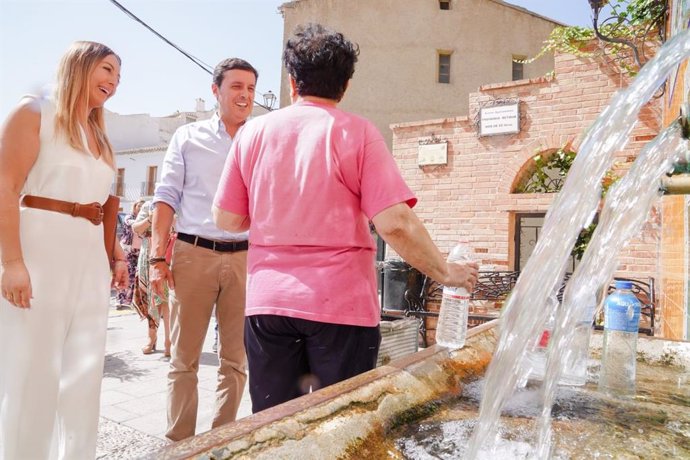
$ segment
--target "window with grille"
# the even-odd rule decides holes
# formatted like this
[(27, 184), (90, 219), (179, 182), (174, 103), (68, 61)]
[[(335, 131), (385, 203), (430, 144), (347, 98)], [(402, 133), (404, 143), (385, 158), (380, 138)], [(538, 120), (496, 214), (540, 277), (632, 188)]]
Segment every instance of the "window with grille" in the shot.
[(451, 53), (438, 53), (438, 83), (450, 83), (451, 59)]
[(145, 188), (145, 195), (153, 195), (155, 190), (155, 185), (157, 178), (157, 172), (158, 166), (149, 166), (147, 174), (147, 180)]
[(116, 185), (115, 190), (115, 195), (121, 197), (125, 196), (124, 195), (124, 185), (125, 169), (123, 168), (118, 168), (117, 173)]
[(512, 81), (521, 80), (524, 78), (524, 60), (527, 59), (523, 56), (512, 56)]
[(439, 6), (441, 10), (450, 10), (450, 0), (439, 0)]

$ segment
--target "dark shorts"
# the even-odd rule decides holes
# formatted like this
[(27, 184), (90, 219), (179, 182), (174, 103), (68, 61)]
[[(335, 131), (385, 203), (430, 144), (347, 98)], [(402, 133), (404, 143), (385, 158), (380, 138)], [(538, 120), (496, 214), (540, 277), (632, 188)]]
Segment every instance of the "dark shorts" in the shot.
[(375, 368), (381, 338), (379, 326), (367, 327), (333, 324), (273, 315), (256, 315), (245, 318), (245, 343), (248, 361), (249, 389), (254, 413), (271, 407)]

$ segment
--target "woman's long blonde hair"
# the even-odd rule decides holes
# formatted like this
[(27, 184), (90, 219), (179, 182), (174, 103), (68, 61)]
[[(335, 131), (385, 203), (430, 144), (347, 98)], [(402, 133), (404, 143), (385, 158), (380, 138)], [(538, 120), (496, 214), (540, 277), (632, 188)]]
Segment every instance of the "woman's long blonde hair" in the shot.
[[(55, 93), (56, 109), (55, 125), (56, 133), (63, 133), (72, 147), (83, 152), (88, 151), (81, 134), (77, 111), (87, 106), (89, 94), (89, 81), (92, 72), (100, 61), (109, 55), (113, 55), (121, 62), (120, 58), (108, 47), (100, 43), (88, 41), (78, 41), (73, 43), (66, 53), (62, 56), (57, 75), (57, 84)], [(97, 147), (107, 164), (114, 168), (114, 156), (112, 147), (106, 135), (103, 108), (99, 107), (91, 110), (88, 116), (88, 124), (95, 134)]]

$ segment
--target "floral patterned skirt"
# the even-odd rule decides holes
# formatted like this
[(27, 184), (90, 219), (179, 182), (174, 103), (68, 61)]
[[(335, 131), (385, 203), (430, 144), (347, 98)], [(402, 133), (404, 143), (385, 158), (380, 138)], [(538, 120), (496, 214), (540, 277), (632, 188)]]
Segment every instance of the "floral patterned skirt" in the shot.
[(129, 283), (128, 288), (117, 293), (117, 300), (119, 305), (131, 305), (135, 288), (136, 280), (136, 275), (140, 250), (138, 249), (134, 249), (126, 253), (126, 262), (128, 267)]
[(151, 291), (149, 280), (149, 254), (150, 238), (143, 238), (139, 254), (137, 267), (133, 285), (134, 287), (132, 303), (142, 319), (148, 319), (149, 328), (156, 329), (160, 322), (160, 307), (169, 300), (166, 286), (164, 297), (160, 297)]

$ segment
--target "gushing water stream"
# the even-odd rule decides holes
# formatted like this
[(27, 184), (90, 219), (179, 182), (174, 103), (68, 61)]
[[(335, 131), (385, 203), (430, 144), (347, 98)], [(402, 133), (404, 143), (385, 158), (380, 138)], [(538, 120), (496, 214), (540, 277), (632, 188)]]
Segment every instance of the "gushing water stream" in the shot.
[[(559, 310), (553, 337), (554, 341), (549, 353), (546, 375), (544, 380), (542, 405), (543, 409), (540, 427), (538, 458), (549, 458), (551, 441), (550, 418), (556, 386), (563, 363), (568, 359), (568, 353), (572, 352), (573, 334), (568, 331), (584, 332), (575, 327), (586, 314), (589, 305), (593, 305), (595, 293), (609, 282), (616, 269), (617, 260), (616, 256), (625, 243), (640, 230), (655, 200), (659, 195), (657, 184), (662, 175), (671, 169), (673, 162), (683, 158), (687, 150), (687, 140), (683, 139), (680, 124), (676, 121), (644, 148), (626, 176), (609, 191), (599, 223), (582, 261), (569, 281), (565, 291), (562, 306)], [(591, 325), (591, 316), (586, 323), (588, 330)]]
[[(580, 231), (592, 221), (599, 203), (602, 178), (611, 165), (614, 153), (624, 146), (634, 126), (639, 111), (678, 63), (690, 55), (690, 31), (686, 31), (667, 42), (652, 60), (646, 64), (630, 86), (616, 94), (611, 103), (600, 115), (585, 136), (562, 189), (547, 214), (540, 238), (504, 309), (499, 342), (486, 375), (486, 386), (480, 408), (480, 416), (471, 440), (468, 458), (474, 459), (493, 434), (502, 408), (513, 393), (516, 383), (524, 378), (526, 370), (521, 364), (530, 345), (558, 304), (547, 301), (558, 289), (563, 278), (567, 260)], [(682, 158), (688, 146), (680, 134), (680, 129), (675, 122), (643, 150), (632, 168), (621, 182), (611, 189), (597, 229), (580, 265), (569, 282), (565, 293), (563, 306), (559, 309), (543, 389), (543, 407), (537, 456), (548, 459), (551, 443), (550, 413), (556, 386), (564, 359), (571, 359), (575, 327), (592, 304), (596, 291), (608, 281), (615, 270), (617, 252), (645, 221), (658, 190), (659, 179), (677, 158)]]

